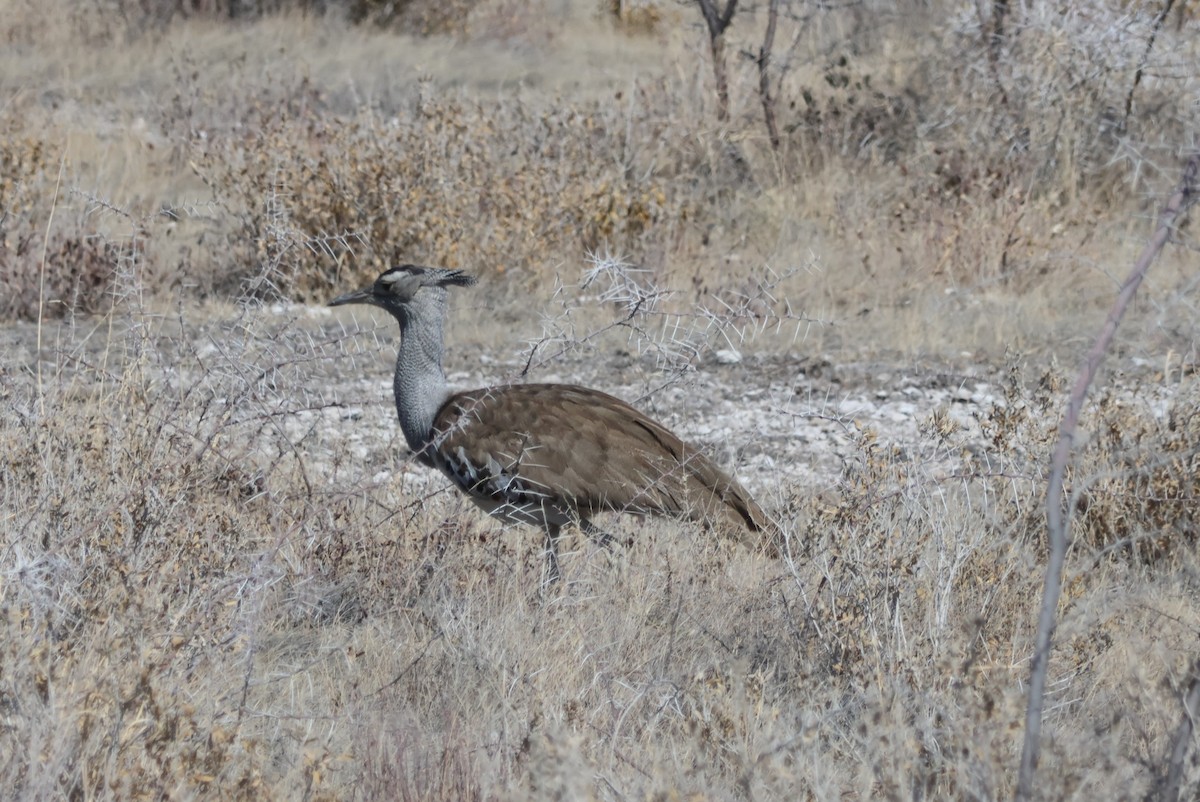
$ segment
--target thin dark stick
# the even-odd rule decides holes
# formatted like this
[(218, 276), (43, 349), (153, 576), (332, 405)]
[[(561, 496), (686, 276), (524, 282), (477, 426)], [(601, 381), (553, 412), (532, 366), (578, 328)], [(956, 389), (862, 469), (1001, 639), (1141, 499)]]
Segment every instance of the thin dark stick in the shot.
[(756, 61), (759, 73), (760, 95), (764, 113), (764, 119), (772, 149), (778, 152), (780, 145), (780, 138), (775, 113), (775, 101), (772, 96), (768, 69), (771, 56), (776, 29), (780, 0), (770, 0), (768, 15), (768, 20), (763, 43)]
[(1000, 106), (1008, 106), (1008, 97), (1000, 73), (1001, 57), (1006, 38), (1005, 21), (1010, 10), (1009, 0), (993, 0), (992, 9), (991, 30), (988, 35), (988, 58), (999, 95)]
[(1182, 781), (1184, 761), (1194, 733), (1196, 716), (1200, 713), (1200, 659), (1192, 664), (1188, 689), (1184, 697), (1184, 708), (1182, 720), (1173, 738), (1167, 773), (1157, 798), (1163, 802), (1177, 802)]
[(1067, 547), (1067, 513), (1063, 501), (1064, 476), (1069, 460), (1079, 419), (1088, 389), (1113, 338), (1119, 323), (1151, 264), (1169, 239), (1176, 220), (1195, 200), (1197, 175), (1200, 170), (1200, 153), (1196, 153), (1187, 161), (1180, 183), (1161, 213), (1158, 227), (1122, 286), (1098, 337), (1089, 351), (1069, 397), (1068, 407), (1059, 428), (1059, 437), (1052, 459), (1047, 491), (1047, 524), (1049, 551), (1035, 650), (1031, 671), (1026, 716), (1026, 728), (1015, 798), (1018, 802), (1026, 802), (1032, 798), (1034, 774), (1038, 763), (1045, 687), (1050, 649), (1056, 623), (1056, 612), (1061, 590), (1061, 578)]
[(1171, 10), (1174, 4), (1174, 0), (1165, 0), (1162, 8), (1155, 20), (1147, 44), (1135, 73), (1134, 80), (1126, 99), (1124, 114), (1124, 119), (1127, 123), (1132, 111), (1133, 97), (1143, 77), (1145, 67), (1147, 63), (1158, 34)]
[(727, 0), (723, 10), (718, 11), (715, 0), (696, 0), (708, 28), (718, 102), (718, 121), (727, 121), (729, 117), (729, 102), (728, 83), (723, 34), (730, 24), (737, 7), (738, 0)]

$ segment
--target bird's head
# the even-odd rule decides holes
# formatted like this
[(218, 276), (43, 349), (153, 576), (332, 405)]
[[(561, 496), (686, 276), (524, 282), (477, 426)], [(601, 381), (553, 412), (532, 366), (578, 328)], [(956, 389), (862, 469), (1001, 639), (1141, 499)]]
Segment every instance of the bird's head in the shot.
[(445, 286), (469, 286), (476, 283), (476, 277), (462, 271), (406, 265), (389, 268), (371, 284), (361, 289), (341, 295), (329, 302), (329, 307), (350, 304), (370, 304), (383, 308), (404, 322), (413, 308), (424, 301), (441, 303), (445, 296)]

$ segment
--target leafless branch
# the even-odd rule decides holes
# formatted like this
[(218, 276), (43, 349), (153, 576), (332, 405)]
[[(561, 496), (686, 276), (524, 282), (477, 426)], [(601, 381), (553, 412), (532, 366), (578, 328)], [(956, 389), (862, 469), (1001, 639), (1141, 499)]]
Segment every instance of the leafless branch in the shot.
[(1190, 680), (1183, 701), (1184, 710), (1181, 722), (1172, 740), (1167, 773), (1161, 782), (1157, 794), (1153, 797), (1163, 802), (1178, 802), (1185, 759), (1194, 734), (1196, 717), (1200, 712), (1200, 659), (1192, 663), (1189, 674)]
[(1068, 510), (1063, 509), (1064, 479), (1085, 398), (1101, 362), (1113, 339), (1118, 325), (1152, 263), (1169, 239), (1177, 219), (1196, 199), (1197, 177), (1200, 172), (1200, 151), (1188, 160), (1177, 188), (1162, 211), (1158, 227), (1122, 286), (1097, 339), (1087, 354), (1070, 395), (1066, 412), (1060, 425), (1059, 437), (1051, 462), (1047, 491), (1047, 523), (1049, 550), (1035, 649), (1031, 671), (1026, 716), (1026, 729), (1015, 798), (1019, 802), (1032, 799), (1034, 774), (1038, 763), (1045, 687), (1050, 650), (1056, 622), (1056, 614), (1061, 588), (1061, 578), (1067, 547)]
[(979, 4), (981, 26), (985, 32), (988, 60), (1001, 105), (1008, 105), (1007, 93), (1001, 79), (1000, 68), (1002, 54), (1007, 34), (1005, 30), (1005, 22), (1010, 9), (1008, 0), (993, 0), (991, 4), (991, 13), (990, 22), (986, 17), (982, 3)]
[(1124, 119), (1126, 123), (1131, 115), (1134, 95), (1142, 79), (1146, 65), (1158, 35), (1174, 4), (1174, 0), (1164, 0), (1163, 6), (1154, 21), (1153, 26), (1144, 51), (1137, 68), (1134, 79), (1126, 99), (1124, 114)]
[(764, 120), (772, 148), (778, 152), (780, 145), (780, 137), (775, 112), (775, 99), (772, 94), (768, 68), (770, 63), (779, 12), (779, 0), (770, 0), (767, 24), (763, 43), (756, 60), (759, 73), (759, 82), (760, 98), (764, 112)]
[(738, 0), (726, 0), (724, 10), (718, 10), (715, 0), (696, 0), (708, 28), (718, 102), (718, 119), (723, 122), (729, 119), (729, 104), (728, 81), (724, 47), (724, 33), (730, 24), (736, 10)]

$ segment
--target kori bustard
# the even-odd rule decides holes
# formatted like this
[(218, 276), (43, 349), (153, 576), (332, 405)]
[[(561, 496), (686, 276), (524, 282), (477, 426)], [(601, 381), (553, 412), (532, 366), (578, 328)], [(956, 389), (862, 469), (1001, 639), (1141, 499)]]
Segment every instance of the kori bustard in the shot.
[(562, 528), (573, 523), (591, 537), (607, 544), (611, 538), (591, 523), (590, 517), (602, 511), (665, 515), (697, 521), (725, 532), (753, 533), (752, 544), (778, 554), (777, 529), (745, 489), (709, 458), (630, 405), (598, 390), (565, 384), (514, 384), (450, 393), (443, 370), (443, 335), (449, 286), (471, 286), (477, 279), (463, 271), (403, 265), (386, 270), (370, 286), (336, 297), (329, 306), (360, 303), (381, 307), (395, 317), (402, 329), (393, 384), (400, 425), (410, 448), (421, 462), (440, 470), (487, 513), (505, 522), (539, 526), (545, 530), (549, 581), (560, 578), (557, 543)]

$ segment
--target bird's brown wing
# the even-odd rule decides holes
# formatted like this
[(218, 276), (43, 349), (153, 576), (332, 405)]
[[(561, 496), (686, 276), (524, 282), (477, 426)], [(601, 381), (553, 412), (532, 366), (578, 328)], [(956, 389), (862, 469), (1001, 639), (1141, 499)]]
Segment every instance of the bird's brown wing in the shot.
[(605, 510), (669, 515), (704, 521), (712, 525), (774, 534), (775, 526), (740, 484), (703, 454), (627, 403), (599, 391), (571, 385), (525, 384), (462, 392), (450, 397), (436, 416), (430, 448), (432, 461), (467, 491), (505, 501), (527, 503), (547, 499), (566, 509), (575, 509), (585, 516)]

